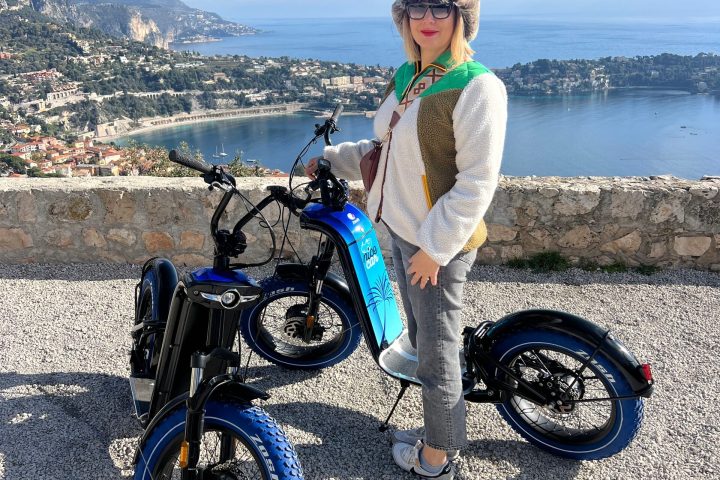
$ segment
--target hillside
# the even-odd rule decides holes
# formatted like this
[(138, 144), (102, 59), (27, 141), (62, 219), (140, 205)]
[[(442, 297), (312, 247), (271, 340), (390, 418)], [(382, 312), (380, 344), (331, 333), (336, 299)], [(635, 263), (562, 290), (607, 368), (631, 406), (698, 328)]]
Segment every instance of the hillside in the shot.
[(253, 28), (224, 20), (218, 15), (189, 7), (179, 0), (131, 0), (120, 2), (115, 2), (104, 0), (0, 0), (0, 10), (28, 7), (57, 21), (71, 23), (77, 26), (98, 29), (113, 36), (140, 41), (156, 46), (167, 48), (170, 43), (197, 42), (206, 41), (221, 37), (236, 36), (256, 33)]
[(0, 1), (6, 8), (0, 12), (0, 144), (12, 142), (13, 125), (24, 123), (37, 126), (46, 134), (69, 132), (83, 133), (99, 131), (98, 127), (118, 120), (135, 125), (144, 119), (219, 110), (227, 110), (302, 103), (317, 109), (327, 109), (340, 99), (345, 99), (347, 109), (373, 110), (390, 74), (387, 69), (325, 62), (290, 59), (250, 58), (241, 56), (205, 57), (191, 52), (166, 50), (140, 42), (112, 36), (93, 28), (79, 27), (69, 23), (56, 21), (30, 8), (11, 9), (5, 0)]

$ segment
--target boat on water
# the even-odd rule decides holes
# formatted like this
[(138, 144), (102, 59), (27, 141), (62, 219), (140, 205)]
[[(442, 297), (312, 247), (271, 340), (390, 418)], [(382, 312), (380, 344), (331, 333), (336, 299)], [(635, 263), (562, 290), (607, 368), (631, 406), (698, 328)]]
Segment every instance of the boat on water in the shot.
[(215, 154), (212, 155), (213, 158), (220, 158), (225, 157), (228, 155), (224, 150), (224, 144), (221, 144), (222, 146), (220, 151), (218, 151), (217, 145)]

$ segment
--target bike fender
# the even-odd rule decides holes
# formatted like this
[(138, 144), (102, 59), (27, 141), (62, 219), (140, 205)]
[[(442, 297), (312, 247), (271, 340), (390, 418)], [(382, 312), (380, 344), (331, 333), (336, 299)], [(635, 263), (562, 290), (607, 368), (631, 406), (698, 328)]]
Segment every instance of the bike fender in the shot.
[[(160, 322), (165, 322), (168, 316), (169, 311), (173, 295), (178, 282), (178, 276), (176, 268), (170, 260), (163, 258), (158, 257), (148, 260), (144, 265), (142, 270), (141, 285), (146, 281), (150, 281), (153, 297), (159, 300), (153, 303), (153, 320)], [(136, 304), (136, 317), (138, 313), (137, 310), (140, 306)]]
[[(300, 264), (289, 263), (278, 265), (276, 275), (283, 279), (303, 281), (307, 282), (311, 274), (308, 266)], [(333, 288), (345, 300), (351, 305), (353, 305), (349, 287), (343, 278), (333, 272), (328, 272), (324, 282)]]
[(607, 330), (581, 317), (565, 312), (549, 310), (528, 310), (513, 313), (502, 318), (490, 327), (480, 341), (483, 348), (489, 352), (496, 341), (503, 336), (516, 331), (530, 328), (551, 330), (561, 332), (577, 338), (596, 348), (600, 344), (600, 352), (607, 358), (621, 371), (636, 395), (648, 397), (652, 391), (652, 385), (648, 382), (643, 373), (641, 364), (629, 350)]
[[(234, 382), (229, 382), (218, 386), (209, 394), (209, 399), (221, 398), (238, 401), (242, 403), (249, 403), (257, 399), (261, 399), (265, 400), (269, 398), (269, 394), (250, 385), (244, 383)], [(189, 393), (185, 392), (166, 403), (163, 407), (148, 424), (136, 449), (133, 465), (137, 465), (140, 453), (145, 445), (147, 439), (151, 434), (155, 427), (175, 410), (185, 405), (189, 397)]]

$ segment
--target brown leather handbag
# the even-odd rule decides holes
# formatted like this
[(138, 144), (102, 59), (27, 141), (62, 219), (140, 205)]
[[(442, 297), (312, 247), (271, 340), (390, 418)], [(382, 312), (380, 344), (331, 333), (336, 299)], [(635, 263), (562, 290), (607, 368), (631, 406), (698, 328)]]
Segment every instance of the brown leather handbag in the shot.
[[(374, 147), (366, 154), (361, 158), (360, 165), (360, 169), (363, 183), (366, 191), (369, 192), (374, 182), (377, 172), (384, 143), (381, 140), (373, 139)], [(389, 140), (388, 142), (388, 149), (389, 147)]]
[(390, 145), (392, 137), (392, 130), (400, 119), (400, 115), (396, 112), (394, 112), (387, 132), (383, 140), (373, 139), (374, 147), (360, 159), (360, 168), (362, 179), (366, 192), (369, 192), (374, 182), (380, 161), (384, 143), (387, 144), (387, 152), (386, 157), (389, 155)]

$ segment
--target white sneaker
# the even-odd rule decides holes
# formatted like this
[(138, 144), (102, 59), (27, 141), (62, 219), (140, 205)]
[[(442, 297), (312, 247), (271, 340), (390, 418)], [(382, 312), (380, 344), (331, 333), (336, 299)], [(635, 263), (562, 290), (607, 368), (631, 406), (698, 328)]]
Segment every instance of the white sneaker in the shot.
[(431, 473), (422, 467), (420, 459), (420, 452), (423, 447), (422, 441), (418, 441), (414, 446), (409, 444), (401, 443), (394, 443), (392, 450), (393, 458), (396, 464), (404, 470), (418, 475), (424, 478), (429, 478), (443, 480), (454, 480), (454, 470), (450, 461), (446, 461), (439, 473)]
[[(419, 441), (424, 441), (425, 437), (425, 427), (417, 427), (419, 428), (404, 430), (397, 430), (392, 433), (391, 437), (391, 441), (393, 444), (400, 443), (404, 443), (410, 445), (414, 445)], [(447, 452), (448, 460), (452, 461), (459, 457), (459, 450), (455, 450), (450, 452)]]

